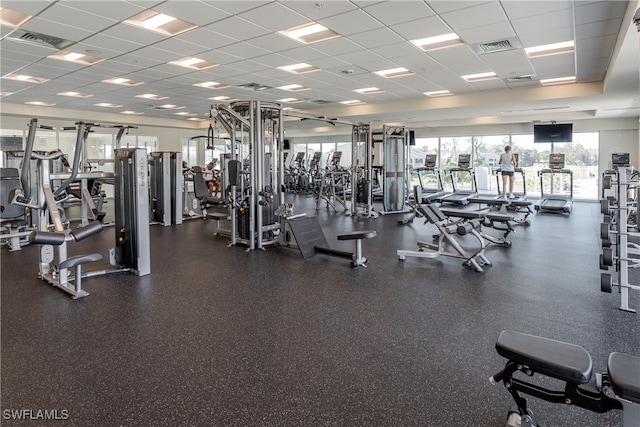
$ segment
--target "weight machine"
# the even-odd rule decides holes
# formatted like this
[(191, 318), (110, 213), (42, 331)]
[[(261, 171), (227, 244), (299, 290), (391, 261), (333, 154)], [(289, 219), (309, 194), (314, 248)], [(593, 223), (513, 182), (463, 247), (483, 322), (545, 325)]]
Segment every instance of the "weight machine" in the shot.
[(150, 213), (150, 220), (168, 226), (172, 224), (181, 224), (183, 217), (183, 204), (182, 193), (184, 185), (184, 177), (182, 167), (182, 152), (152, 152), (149, 156), (149, 168), (150, 196), (149, 194), (151, 208)]
[(374, 211), (373, 206), (372, 172), (373, 156), (373, 142), (371, 126), (370, 124), (361, 123), (352, 125), (352, 156), (351, 179), (351, 216), (361, 216), (369, 218), (378, 218), (378, 213)]

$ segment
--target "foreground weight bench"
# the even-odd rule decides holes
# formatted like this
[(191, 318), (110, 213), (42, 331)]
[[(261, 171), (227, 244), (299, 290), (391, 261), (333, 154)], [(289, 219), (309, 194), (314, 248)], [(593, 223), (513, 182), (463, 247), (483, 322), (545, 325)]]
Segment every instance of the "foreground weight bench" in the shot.
[[(598, 413), (603, 413), (615, 409), (623, 410), (621, 427), (637, 427), (640, 420), (640, 358), (620, 353), (611, 353), (608, 359), (608, 369), (606, 373), (596, 374), (596, 393), (580, 386), (590, 382), (592, 374), (592, 361), (590, 355), (583, 347), (546, 338), (509, 331), (502, 331), (495, 345), (498, 354), (508, 359), (505, 368), (490, 378), (492, 385), (502, 381), (514, 400), (517, 407), (509, 411), (506, 427), (534, 427), (538, 425), (534, 419), (532, 411), (528, 408), (526, 399), (519, 394), (527, 394), (550, 402), (577, 406)], [(518, 371), (532, 378), (536, 373), (565, 382), (565, 390), (550, 390), (519, 378), (513, 378), (513, 374)]]

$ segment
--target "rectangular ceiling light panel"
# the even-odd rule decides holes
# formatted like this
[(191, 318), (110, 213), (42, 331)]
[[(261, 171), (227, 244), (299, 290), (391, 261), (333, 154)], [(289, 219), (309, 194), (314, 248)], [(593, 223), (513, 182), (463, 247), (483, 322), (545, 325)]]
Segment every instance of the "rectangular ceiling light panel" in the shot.
[(525, 52), (526, 52), (529, 58), (534, 58), (574, 52), (575, 50), (575, 43), (572, 39), (571, 41), (562, 42), (525, 48)]
[(277, 67), (278, 69), (296, 74), (302, 74), (321, 70), (315, 66), (305, 63), (297, 63), (299, 64), (294, 64), (286, 66)]
[(462, 78), (469, 82), (476, 82), (490, 80), (498, 78), (495, 72), (484, 72), (486, 73), (482, 73), (466, 75), (462, 76)]
[(424, 51), (429, 51), (463, 45), (464, 43), (457, 34), (453, 33), (449, 33), (443, 35), (421, 39), (411, 40), (411, 43), (418, 47)]
[(197, 28), (197, 25), (192, 24), (162, 13), (150, 9), (135, 16), (128, 20), (124, 21), (127, 24), (156, 32), (169, 36), (175, 36), (191, 30)]
[(227, 85), (221, 83), (210, 81), (206, 82), (205, 82), (193, 84), (193, 86), (204, 87), (202, 88), (213, 89), (221, 89), (230, 87), (231, 86)]
[(23, 14), (21, 13), (4, 8), (0, 8), (0, 24), (12, 27), (19, 27), (31, 18), (33, 16)]
[(3, 77), (4, 78), (11, 80), (20, 81), (28, 83), (38, 83), (36, 84), (43, 83), (49, 81), (49, 79), (34, 77), (34, 76), (18, 74), (10, 74)]
[(135, 81), (125, 78), (118, 77), (114, 77), (114, 78), (103, 80), (102, 82), (121, 85), (128, 86), (135, 86), (143, 84), (143, 82)]
[(79, 53), (64, 50), (48, 56), (49, 58), (54, 59), (67, 61), (85, 65), (93, 65), (105, 61), (105, 59), (95, 57)]
[(545, 79), (541, 79), (540, 81), (541, 85), (546, 86), (554, 85), (571, 83), (575, 83), (576, 81), (576, 76), (569, 76), (565, 77), (555, 78)]
[(424, 92), (424, 95), (431, 97), (437, 97), (453, 95), (449, 90), (440, 90), (436, 91)]
[(302, 43), (307, 44), (311, 44), (341, 37), (341, 35), (321, 25), (314, 22), (309, 23), (294, 27), (283, 31), (279, 31), (279, 34), (283, 35)]
[(357, 89), (353, 91), (355, 92), (368, 95), (373, 94), (383, 93), (384, 91), (376, 87), (369, 87), (367, 88)]
[(396, 68), (374, 72), (377, 74), (383, 77), (388, 78), (393, 78), (407, 76), (414, 74), (414, 73), (405, 68), (401, 67)]
[(196, 70), (203, 70), (216, 67), (220, 64), (218, 64), (201, 59), (192, 57), (186, 57), (174, 61), (170, 61), (169, 64), (177, 65), (188, 68)]

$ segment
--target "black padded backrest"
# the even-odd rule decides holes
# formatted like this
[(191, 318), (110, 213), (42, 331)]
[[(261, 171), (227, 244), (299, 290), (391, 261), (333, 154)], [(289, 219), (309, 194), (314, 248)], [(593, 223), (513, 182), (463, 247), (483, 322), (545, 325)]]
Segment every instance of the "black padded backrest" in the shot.
[(20, 219), (24, 218), (24, 207), (11, 204), (12, 190), (18, 189), (22, 189), (21, 181), (20, 181), (18, 168), (0, 168), (0, 218), (5, 220)]
[(205, 197), (209, 195), (208, 185), (204, 180), (203, 175), (201, 170), (195, 171), (194, 169), (194, 175), (193, 179), (194, 185), (194, 194), (196, 198), (200, 198)]
[(418, 210), (427, 220), (429, 223), (436, 224), (446, 218), (435, 205), (431, 205), (419, 206)]

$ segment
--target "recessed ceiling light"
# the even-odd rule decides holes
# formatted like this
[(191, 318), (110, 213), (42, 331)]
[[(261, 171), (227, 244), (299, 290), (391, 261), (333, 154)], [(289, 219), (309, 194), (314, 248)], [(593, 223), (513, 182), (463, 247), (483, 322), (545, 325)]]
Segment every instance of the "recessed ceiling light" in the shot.
[(213, 63), (202, 59), (191, 57), (185, 57), (174, 61), (170, 61), (169, 64), (177, 65), (188, 68), (196, 70), (203, 70), (216, 67), (220, 64)]
[(98, 104), (94, 104), (94, 106), (104, 107), (109, 108), (118, 108), (123, 106), (121, 105), (109, 103), (96, 103)]
[(227, 96), (218, 96), (214, 97), (208, 98), (209, 100), (220, 101), (229, 102), (233, 102), (238, 101), (238, 99), (229, 97)]
[(93, 65), (105, 61), (105, 59), (95, 57), (75, 52), (65, 51), (60, 51), (47, 57), (59, 60), (63, 60), (80, 64), (87, 65)]
[(127, 111), (122, 111), (119, 113), (130, 115), (142, 115), (145, 113), (141, 112), (132, 111), (130, 110), (125, 110)]
[(202, 121), (207, 119), (202, 118), (190, 117), (192, 118), (187, 118), (187, 120), (192, 121)]
[(299, 64), (294, 64), (286, 66), (277, 67), (278, 69), (296, 74), (302, 74), (317, 71), (321, 70), (320, 69), (309, 64), (305, 63), (297, 63)]
[(464, 43), (457, 34), (453, 33), (449, 33), (442, 35), (421, 39), (411, 40), (411, 44), (412, 43), (424, 51), (428, 51), (446, 48), (456, 46), (463, 45)]
[(163, 100), (168, 98), (167, 96), (163, 96), (152, 94), (143, 94), (139, 95), (136, 95), (136, 97), (141, 98), (155, 100)]
[(87, 94), (78, 92), (70, 91), (66, 91), (68, 92), (63, 92), (57, 93), (57, 95), (73, 97), (82, 98), (86, 98), (94, 96), (91, 94)]
[(103, 80), (103, 82), (108, 83), (117, 84), (127, 86), (135, 86), (143, 84), (143, 82), (134, 81), (126, 78), (115, 78), (114, 76), (114, 78)]
[(291, 85), (287, 85), (279, 87), (278, 88), (278, 89), (295, 92), (309, 90), (312, 88), (307, 87), (297, 84), (289, 84)]
[(495, 79), (498, 77), (497, 76), (495, 72), (484, 72), (486, 73), (481, 73), (466, 75), (462, 76), (462, 78), (469, 82), (475, 82)]
[(32, 83), (43, 83), (49, 81), (49, 79), (35, 77), (28, 75), (12, 74), (10, 74), (3, 77), (7, 79), (25, 82)]
[(363, 104), (365, 103), (359, 100), (348, 100), (346, 101), (342, 101), (339, 103), (346, 105), (358, 105)]
[(184, 106), (180, 106), (172, 104), (166, 104), (164, 105), (158, 106), (155, 108), (160, 109), (169, 109), (173, 110), (182, 109), (186, 107)]
[(221, 83), (210, 81), (206, 82), (193, 84), (193, 86), (196, 86), (211, 89), (221, 89), (230, 87), (231, 86), (227, 85)]
[(397, 68), (389, 69), (375, 72), (375, 74), (377, 74), (383, 77), (388, 78), (393, 78), (406, 76), (411, 75), (414, 73), (403, 67), (399, 67)]
[(525, 52), (526, 52), (529, 58), (533, 58), (553, 55), (566, 53), (570, 53), (575, 51), (575, 43), (572, 39), (571, 41), (562, 42), (525, 48)]
[(341, 35), (321, 25), (314, 22), (303, 24), (278, 33), (305, 44), (310, 44), (341, 37)]
[(173, 114), (183, 116), (194, 116), (198, 115), (196, 113), (184, 112), (178, 112)]
[(0, 24), (12, 27), (19, 27), (33, 16), (24, 14), (4, 8), (0, 8)]
[(541, 85), (545, 86), (570, 83), (575, 83), (576, 81), (576, 76), (568, 76), (566, 77), (555, 78), (545, 79), (541, 79), (540, 81)]
[(454, 94), (449, 91), (450, 90), (440, 90), (436, 91), (424, 92), (424, 96), (425, 95), (432, 97), (436, 97), (452, 95)]
[(383, 93), (384, 91), (376, 87), (369, 87), (367, 88), (357, 89), (353, 91), (355, 92), (363, 94), (372, 94)]
[(13, 94), (12, 92), (0, 91), (0, 97), (8, 96)]
[(57, 105), (54, 103), (47, 103), (39, 101), (28, 101), (30, 102), (25, 102), (25, 104), (39, 106), (46, 106), (48, 107)]
[(151, 9), (150, 9), (133, 17), (128, 20), (124, 21), (127, 24), (153, 31), (170, 36), (175, 36), (198, 27), (198, 26), (187, 22)]
[(289, 103), (298, 103), (303, 101), (296, 98), (283, 98), (285, 99), (280, 99), (276, 100), (276, 102)]

